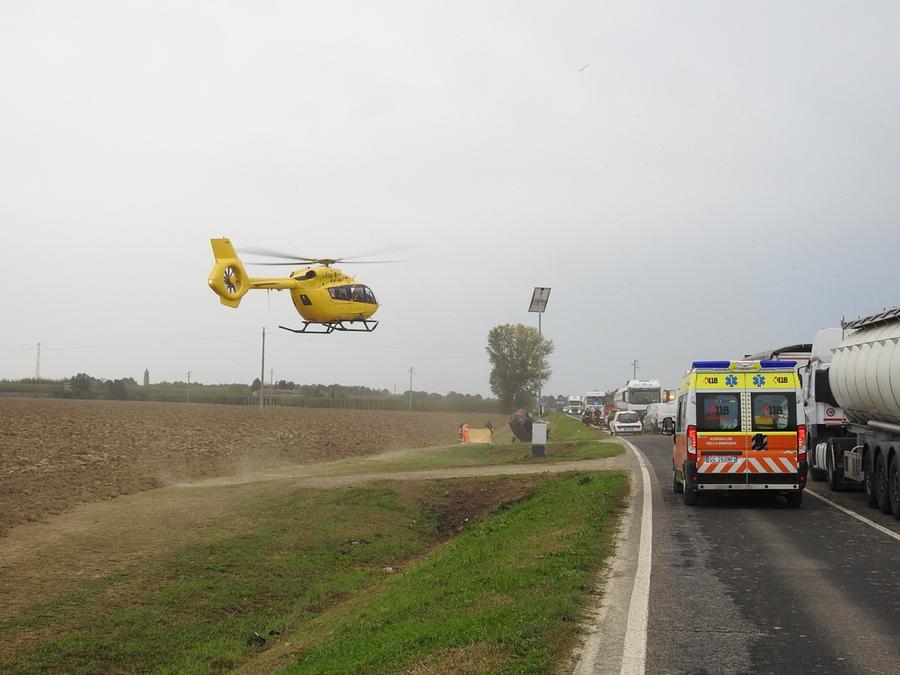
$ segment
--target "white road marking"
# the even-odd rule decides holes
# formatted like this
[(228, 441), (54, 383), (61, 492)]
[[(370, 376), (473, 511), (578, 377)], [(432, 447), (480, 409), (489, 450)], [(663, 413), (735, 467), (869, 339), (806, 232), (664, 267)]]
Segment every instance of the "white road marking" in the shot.
[(835, 508), (855, 518), (877, 530), (899, 541), (900, 541), (900, 535), (893, 531), (853, 511), (842, 506), (811, 489), (807, 489), (806, 492), (811, 494), (815, 497)]
[(629, 441), (621, 439), (635, 454), (641, 469), (643, 488), (640, 542), (638, 560), (629, 608), (620, 674), (644, 674), (646, 666), (646, 654), (652, 545), (652, 492), (649, 473), (642, 453)]

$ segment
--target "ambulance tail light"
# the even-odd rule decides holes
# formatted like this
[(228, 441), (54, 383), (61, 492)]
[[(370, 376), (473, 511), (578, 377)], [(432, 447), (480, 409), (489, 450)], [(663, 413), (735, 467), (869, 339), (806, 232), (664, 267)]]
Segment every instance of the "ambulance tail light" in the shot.
[(806, 448), (806, 443), (807, 429), (806, 425), (800, 424), (797, 429), (797, 450), (798, 460), (805, 460), (807, 451)]
[(690, 424), (687, 428), (687, 454), (691, 457), (696, 457), (697, 453), (697, 433), (696, 426)]

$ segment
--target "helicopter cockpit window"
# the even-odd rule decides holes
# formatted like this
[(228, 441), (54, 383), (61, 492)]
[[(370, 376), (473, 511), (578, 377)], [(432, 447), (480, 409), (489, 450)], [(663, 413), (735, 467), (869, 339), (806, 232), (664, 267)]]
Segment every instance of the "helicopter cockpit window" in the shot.
[(330, 295), (332, 299), (372, 304), (377, 304), (374, 294), (367, 286), (361, 285), (349, 285), (345, 286), (336, 286), (328, 289)]
[(348, 301), (351, 300), (351, 286), (336, 286), (328, 289), (332, 299), (339, 300), (344, 300)]

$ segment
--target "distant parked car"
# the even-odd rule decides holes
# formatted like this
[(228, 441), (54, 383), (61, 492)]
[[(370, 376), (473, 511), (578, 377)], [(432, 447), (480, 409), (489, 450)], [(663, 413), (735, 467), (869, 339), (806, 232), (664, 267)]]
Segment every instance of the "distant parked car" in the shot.
[(628, 434), (640, 434), (642, 431), (642, 423), (638, 414), (633, 411), (621, 411), (616, 412), (609, 425), (611, 434), (615, 435)]

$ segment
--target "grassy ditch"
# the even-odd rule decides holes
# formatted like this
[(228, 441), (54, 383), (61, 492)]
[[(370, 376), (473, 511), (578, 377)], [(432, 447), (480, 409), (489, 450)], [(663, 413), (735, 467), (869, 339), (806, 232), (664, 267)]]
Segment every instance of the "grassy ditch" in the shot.
[[(282, 667), (297, 672), (396, 671), (416, 667), (435, 672), (461, 669), (469, 664), (490, 670), (543, 670), (567, 653), (598, 567), (609, 553), (615, 518), (627, 491), (627, 475), (605, 472), (548, 478), (527, 477), (418, 482), (389, 482), (370, 487), (336, 490), (283, 490), (245, 505), (240, 532), (205, 533), (194, 543), (164, 549), (134, 566), (107, 576), (86, 568), (84, 581), (51, 600), (28, 608), (0, 624), (0, 672), (104, 672), (115, 671), (206, 672), (241, 668), (260, 672)], [(249, 640), (257, 632), (266, 642)]]

